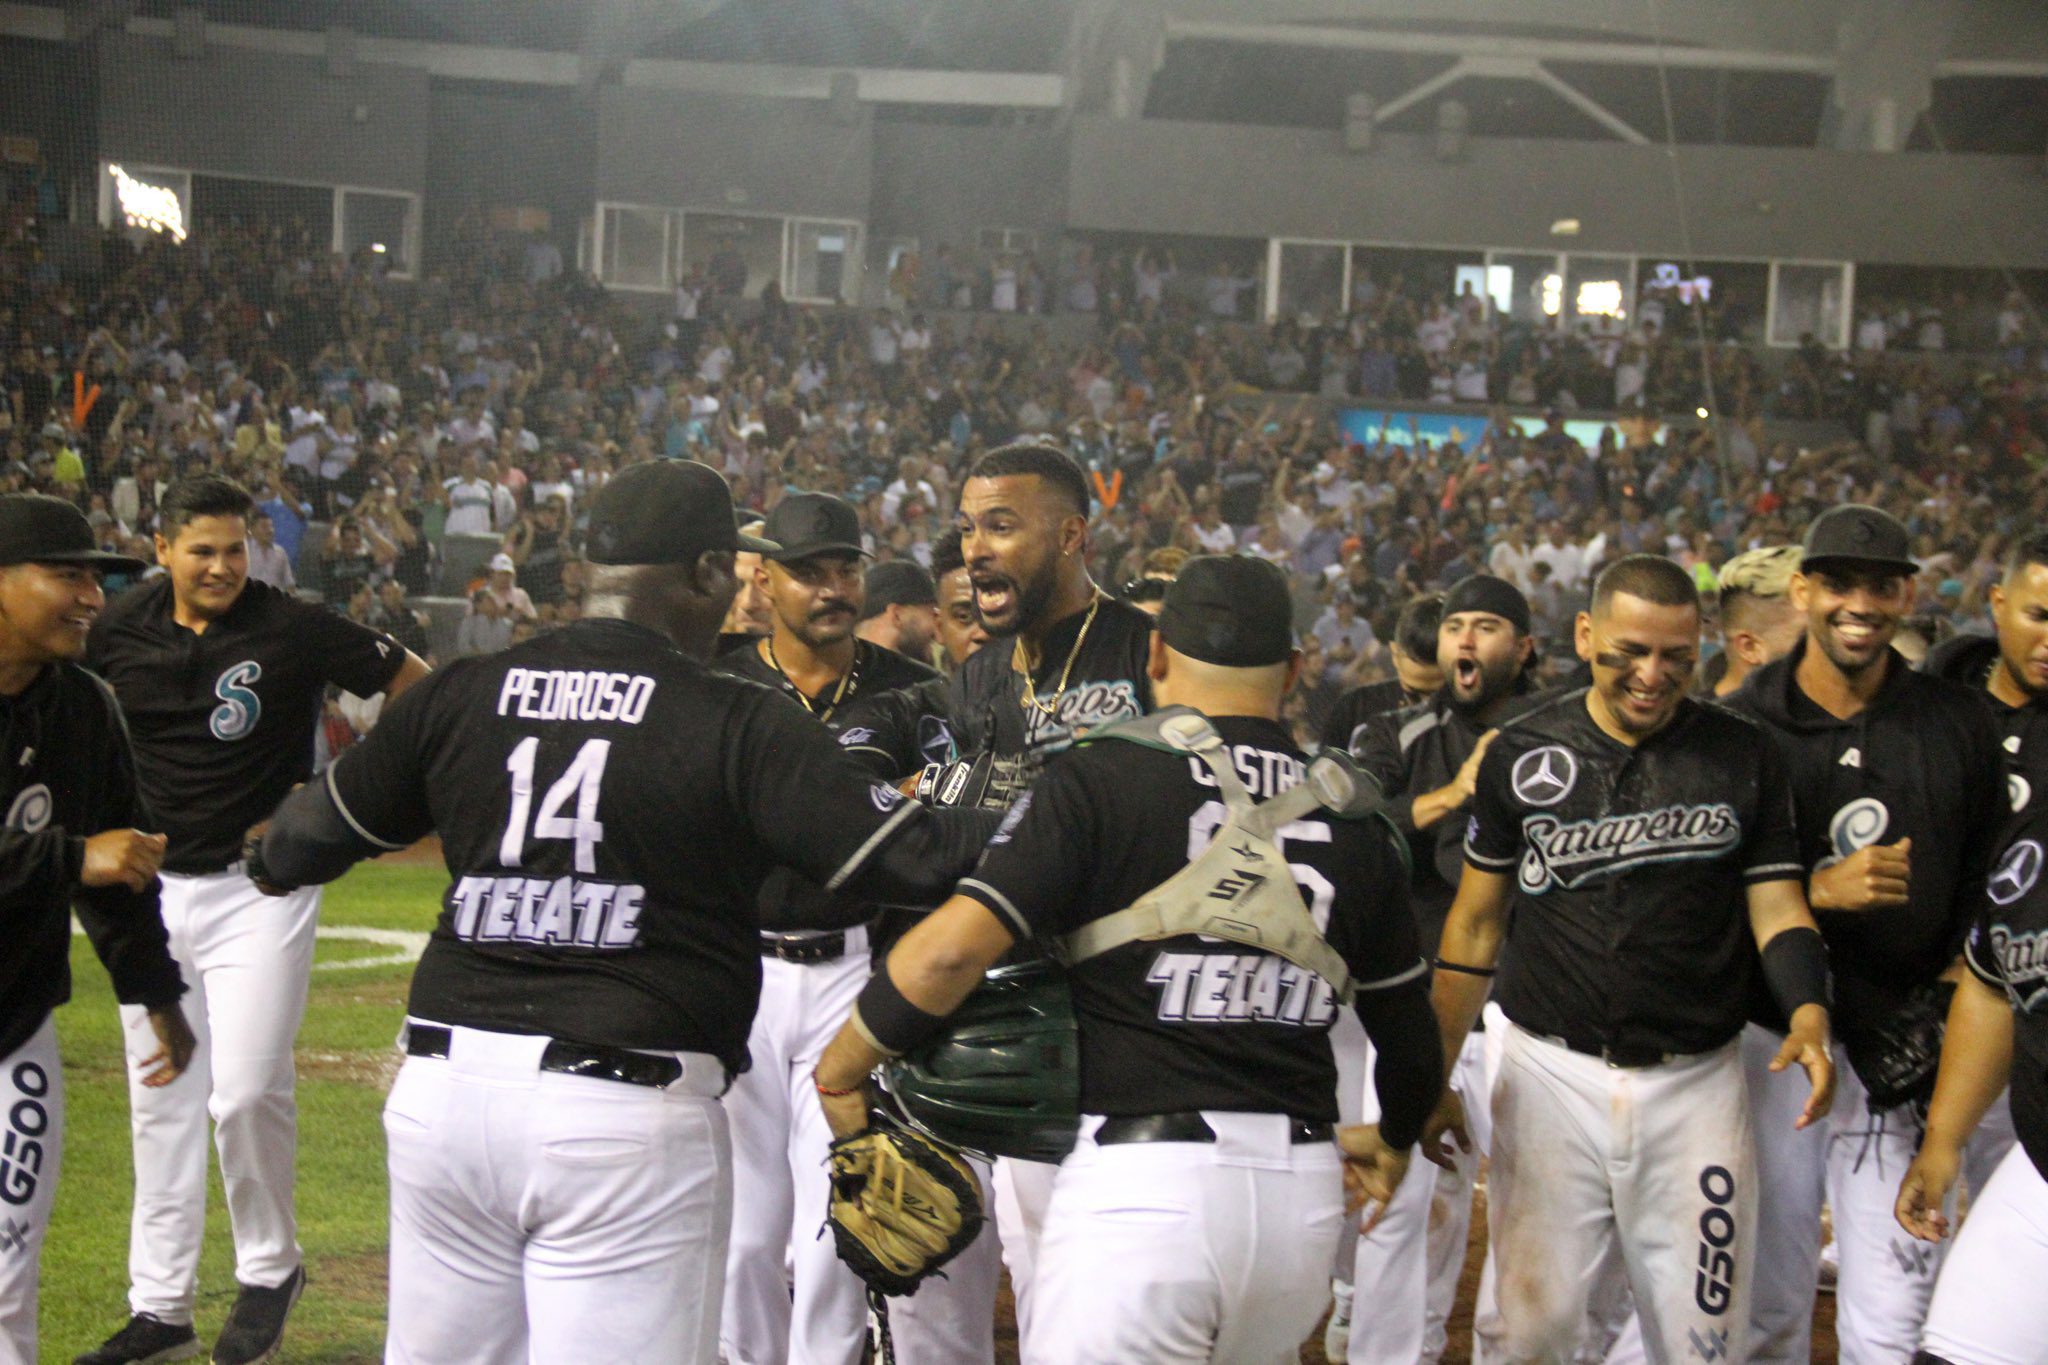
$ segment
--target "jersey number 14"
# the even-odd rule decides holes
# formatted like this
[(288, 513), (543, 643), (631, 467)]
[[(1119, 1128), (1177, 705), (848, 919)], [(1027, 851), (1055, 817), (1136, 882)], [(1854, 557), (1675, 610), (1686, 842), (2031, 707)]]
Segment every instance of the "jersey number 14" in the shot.
[[(585, 741), (563, 774), (546, 790), (531, 828), (535, 839), (569, 839), (575, 841), (574, 869), (578, 874), (595, 875), (596, 845), (604, 838), (604, 826), (598, 818), (601, 785), (612, 741), (593, 739)], [(529, 817), (532, 812), (536, 759), (541, 740), (534, 735), (521, 740), (510, 753), (505, 765), (511, 777), (511, 800), (508, 821), (500, 844), (500, 863), (507, 868), (522, 866)], [(573, 817), (562, 814), (573, 796), (576, 809)]]

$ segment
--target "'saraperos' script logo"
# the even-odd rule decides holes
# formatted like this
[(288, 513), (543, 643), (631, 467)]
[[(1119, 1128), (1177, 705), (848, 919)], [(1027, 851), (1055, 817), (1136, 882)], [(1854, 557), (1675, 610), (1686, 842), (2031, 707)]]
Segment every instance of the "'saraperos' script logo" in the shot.
[(1531, 806), (1548, 807), (1561, 801), (1572, 791), (1577, 775), (1577, 760), (1569, 750), (1561, 746), (1549, 745), (1532, 750), (1517, 759), (1511, 770), (1511, 789), (1519, 800)]
[(1725, 803), (1669, 806), (1661, 809), (1566, 822), (1551, 814), (1529, 815), (1522, 822), (1527, 847), (1518, 873), (1521, 888), (1533, 896), (1555, 887), (1574, 889), (1600, 877), (1655, 863), (1716, 857), (1734, 848), (1741, 839), (1740, 823), (1732, 806)]

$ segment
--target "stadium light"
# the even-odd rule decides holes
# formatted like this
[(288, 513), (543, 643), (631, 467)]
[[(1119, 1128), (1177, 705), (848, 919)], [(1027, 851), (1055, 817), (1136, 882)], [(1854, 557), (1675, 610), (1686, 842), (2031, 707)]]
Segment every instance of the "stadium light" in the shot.
[(1540, 297), (1542, 310), (1548, 316), (1556, 317), (1561, 311), (1563, 302), (1564, 280), (1560, 274), (1553, 272), (1542, 277)]
[(168, 235), (181, 244), (187, 236), (182, 205), (175, 189), (142, 181), (129, 175), (116, 163), (108, 166), (124, 221), (128, 226)]

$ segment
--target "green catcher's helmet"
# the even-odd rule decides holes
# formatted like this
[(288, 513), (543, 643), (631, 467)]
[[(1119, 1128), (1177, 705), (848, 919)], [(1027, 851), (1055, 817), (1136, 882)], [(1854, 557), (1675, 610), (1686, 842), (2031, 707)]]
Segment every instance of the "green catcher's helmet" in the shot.
[(903, 1117), (915, 1128), (944, 1143), (989, 1158), (998, 1156), (1057, 1163), (1075, 1146), (1079, 1122), (1077, 1029), (1068, 982), (1060, 966), (1041, 960), (997, 968), (950, 1017), (946, 1029), (928, 1043), (883, 1065), (883, 1082)]

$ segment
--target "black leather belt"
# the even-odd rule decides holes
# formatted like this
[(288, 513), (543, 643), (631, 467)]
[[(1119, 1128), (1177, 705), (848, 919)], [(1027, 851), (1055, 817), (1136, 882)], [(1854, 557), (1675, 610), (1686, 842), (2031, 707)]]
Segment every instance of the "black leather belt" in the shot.
[(1639, 1069), (1658, 1066), (1689, 1055), (1655, 1048), (1647, 1045), (1620, 1047), (1594, 1042), (1585, 1042), (1558, 1035), (1539, 1034), (1536, 1035), (1576, 1053), (1598, 1058), (1611, 1067), (1622, 1069)]
[[(682, 1078), (682, 1063), (673, 1056), (652, 1055), (626, 1049), (549, 1040), (538, 1063), (540, 1070), (661, 1089)], [(406, 1029), (405, 1052), (414, 1057), (445, 1059), (450, 1056), (451, 1030), (444, 1026), (411, 1024)]]
[[(1094, 1140), (1098, 1146), (1138, 1143), (1171, 1142), (1212, 1144), (1218, 1139), (1215, 1131), (1199, 1111), (1188, 1111), (1153, 1115), (1108, 1117), (1096, 1132)], [(1325, 1142), (1333, 1140), (1333, 1125), (1328, 1122), (1289, 1118), (1290, 1141), (1297, 1145)]]
[(807, 965), (835, 961), (845, 955), (847, 936), (843, 930), (796, 936), (761, 934), (760, 941), (762, 955), (797, 965)]

